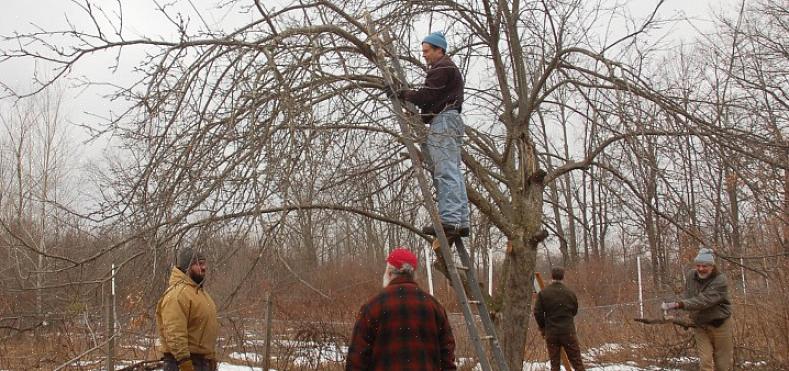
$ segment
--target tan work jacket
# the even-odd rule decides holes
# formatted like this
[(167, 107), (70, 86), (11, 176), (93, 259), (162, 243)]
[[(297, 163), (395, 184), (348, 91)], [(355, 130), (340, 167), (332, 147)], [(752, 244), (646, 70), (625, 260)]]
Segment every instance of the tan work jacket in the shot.
[(156, 317), (163, 352), (172, 354), (176, 360), (181, 360), (192, 355), (201, 355), (210, 359), (215, 359), (215, 346), (218, 330), (217, 312), (215, 304), (204, 288), (196, 283), (186, 274), (173, 266), (167, 289), (157, 304)]

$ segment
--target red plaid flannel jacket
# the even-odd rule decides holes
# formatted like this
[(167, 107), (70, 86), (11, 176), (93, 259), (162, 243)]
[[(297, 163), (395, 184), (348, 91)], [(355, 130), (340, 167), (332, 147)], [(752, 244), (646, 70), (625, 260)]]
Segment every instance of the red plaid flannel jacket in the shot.
[(423, 291), (410, 279), (397, 277), (378, 294), (361, 307), (354, 329), (346, 361), (346, 371), (366, 370), (373, 371), (383, 370), (390, 371), (408, 370), (413, 371), (435, 371), (456, 370), (454, 359), (455, 344), (450, 325), (445, 310), (435, 298)]

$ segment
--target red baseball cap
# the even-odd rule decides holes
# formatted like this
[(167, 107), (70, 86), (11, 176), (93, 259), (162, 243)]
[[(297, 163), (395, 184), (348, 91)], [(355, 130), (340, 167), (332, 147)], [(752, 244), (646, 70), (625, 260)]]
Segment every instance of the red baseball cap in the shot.
[(397, 269), (401, 269), (404, 263), (411, 265), (415, 270), (417, 267), (417, 259), (415, 255), (408, 249), (404, 247), (398, 247), (392, 250), (386, 260), (386, 262), (390, 264)]

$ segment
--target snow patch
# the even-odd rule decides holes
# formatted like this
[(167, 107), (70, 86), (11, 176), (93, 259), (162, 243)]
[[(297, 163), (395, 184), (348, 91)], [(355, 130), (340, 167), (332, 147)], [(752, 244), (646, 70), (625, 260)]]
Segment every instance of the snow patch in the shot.
[(230, 354), (229, 353), (229, 357), (235, 359), (250, 362), (255, 362), (255, 363), (264, 361), (262, 355), (256, 353), (250, 352), (234, 352)]
[(595, 348), (591, 348), (584, 352), (583, 353), (583, 357), (586, 359), (593, 359), (603, 355), (609, 353), (620, 351), (624, 349), (622, 345), (614, 343), (607, 343)]
[[(251, 367), (247, 366), (235, 365), (227, 363), (219, 363), (218, 367), (218, 371), (262, 371), (262, 368), (258, 367)], [(269, 371), (277, 371), (273, 369)]]

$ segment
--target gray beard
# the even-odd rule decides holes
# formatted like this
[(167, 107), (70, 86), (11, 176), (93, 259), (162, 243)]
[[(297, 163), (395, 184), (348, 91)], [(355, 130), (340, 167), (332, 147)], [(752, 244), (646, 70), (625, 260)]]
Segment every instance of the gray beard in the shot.
[(708, 278), (710, 277), (712, 272), (710, 272), (706, 274), (702, 275), (702, 274), (697, 272), (698, 277), (703, 280)]
[(387, 287), (390, 282), (391, 282), (391, 278), (387, 270), (385, 270), (382, 280), (382, 286), (383, 288)]

